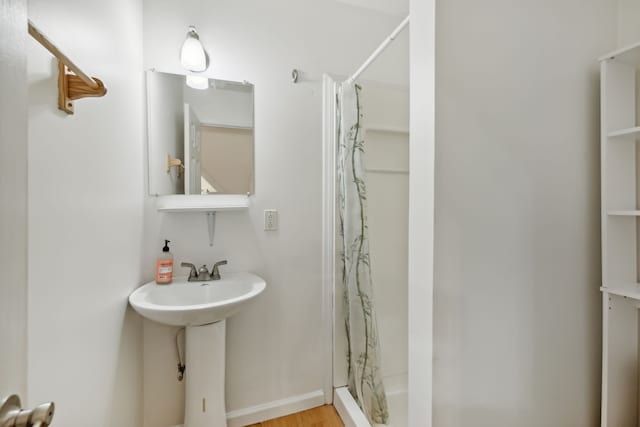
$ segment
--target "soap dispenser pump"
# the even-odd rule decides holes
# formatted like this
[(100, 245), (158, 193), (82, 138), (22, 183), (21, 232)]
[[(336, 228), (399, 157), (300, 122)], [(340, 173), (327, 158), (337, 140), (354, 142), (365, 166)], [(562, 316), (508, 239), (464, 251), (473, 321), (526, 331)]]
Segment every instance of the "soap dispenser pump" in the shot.
[(170, 242), (169, 240), (165, 240), (165, 244), (162, 251), (157, 259), (156, 264), (155, 280), (157, 284), (167, 284), (171, 283), (172, 279), (173, 271), (173, 254), (171, 253), (168, 245)]

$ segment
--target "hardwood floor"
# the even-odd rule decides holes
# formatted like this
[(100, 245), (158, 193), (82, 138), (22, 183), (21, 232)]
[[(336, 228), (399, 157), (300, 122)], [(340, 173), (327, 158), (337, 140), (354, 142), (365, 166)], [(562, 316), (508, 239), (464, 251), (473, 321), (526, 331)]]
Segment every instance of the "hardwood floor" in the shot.
[(345, 427), (335, 409), (332, 405), (325, 405), (320, 407), (315, 408), (280, 418), (275, 419), (252, 425), (246, 427)]

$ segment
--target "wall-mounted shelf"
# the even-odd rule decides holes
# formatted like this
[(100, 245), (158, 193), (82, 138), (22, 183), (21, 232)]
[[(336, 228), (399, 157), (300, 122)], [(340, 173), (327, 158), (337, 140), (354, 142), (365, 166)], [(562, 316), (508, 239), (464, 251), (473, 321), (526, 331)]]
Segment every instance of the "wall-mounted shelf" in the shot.
[(158, 196), (156, 206), (158, 211), (167, 212), (210, 212), (248, 209), (249, 205), (249, 197), (246, 195), (168, 195), (166, 196)]
[(609, 217), (610, 216), (624, 216), (635, 217), (640, 216), (640, 210), (613, 210), (608, 212)]
[(209, 245), (213, 246), (215, 227), (215, 213), (221, 211), (233, 211), (244, 210), (249, 207), (249, 195), (167, 195), (167, 196), (157, 196), (156, 206), (158, 211), (172, 213), (206, 213), (206, 221), (209, 239)]
[(612, 52), (599, 58), (599, 61), (615, 60), (617, 62), (626, 64), (634, 66), (640, 66), (640, 42), (636, 43)]
[(623, 129), (612, 132), (607, 135), (609, 138), (616, 139), (621, 139), (629, 137), (636, 137), (636, 138), (640, 137), (640, 127), (633, 127), (631, 128)]
[(630, 283), (626, 284), (619, 284), (608, 286), (604, 286), (599, 289), (602, 291), (611, 294), (640, 301), (640, 284), (636, 283)]

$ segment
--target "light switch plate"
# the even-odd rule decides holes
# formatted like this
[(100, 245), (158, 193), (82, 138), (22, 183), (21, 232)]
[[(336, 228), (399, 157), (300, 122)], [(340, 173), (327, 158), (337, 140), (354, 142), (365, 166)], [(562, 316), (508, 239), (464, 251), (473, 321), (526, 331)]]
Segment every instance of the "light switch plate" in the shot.
[(264, 212), (264, 231), (273, 231), (278, 229), (278, 211), (275, 209), (265, 209)]

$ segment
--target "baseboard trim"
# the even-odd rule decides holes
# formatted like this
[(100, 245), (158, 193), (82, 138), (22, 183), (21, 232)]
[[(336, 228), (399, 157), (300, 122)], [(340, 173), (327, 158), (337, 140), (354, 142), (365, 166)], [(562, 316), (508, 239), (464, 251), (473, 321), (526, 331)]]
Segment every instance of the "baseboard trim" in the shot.
[(362, 412), (355, 400), (346, 387), (335, 388), (334, 395), (334, 406), (345, 426), (346, 427), (372, 427)]
[(226, 414), (228, 427), (242, 427), (271, 419), (280, 417), (321, 406), (325, 404), (325, 399), (323, 389), (312, 392), (262, 404), (229, 412)]

